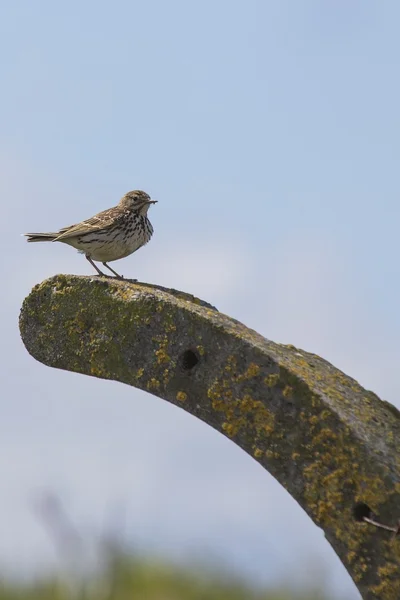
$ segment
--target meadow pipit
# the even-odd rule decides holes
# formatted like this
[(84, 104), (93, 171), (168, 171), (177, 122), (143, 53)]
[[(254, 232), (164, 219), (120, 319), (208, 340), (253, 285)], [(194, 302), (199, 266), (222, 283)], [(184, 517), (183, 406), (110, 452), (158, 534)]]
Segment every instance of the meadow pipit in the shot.
[(100, 275), (105, 275), (92, 261), (100, 262), (117, 277), (123, 278), (106, 263), (126, 257), (134, 252), (149, 241), (153, 233), (153, 228), (147, 216), (150, 205), (156, 203), (148, 194), (142, 191), (134, 190), (124, 195), (117, 206), (103, 211), (89, 219), (68, 227), (62, 228), (58, 232), (40, 233), (27, 233), (28, 242), (56, 241), (71, 245), (83, 254)]

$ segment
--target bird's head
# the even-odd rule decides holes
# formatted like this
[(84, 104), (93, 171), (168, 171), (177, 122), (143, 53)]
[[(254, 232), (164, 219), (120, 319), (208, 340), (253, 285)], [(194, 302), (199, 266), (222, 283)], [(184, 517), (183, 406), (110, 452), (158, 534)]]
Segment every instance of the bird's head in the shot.
[(149, 195), (143, 191), (138, 190), (134, 190), (125, 194), (121, 199), (119, 204), (124, 207), (137, 212), (142, 215), (146, 215), (150, 205), (156, 203), (157, 201), (151, 199)]

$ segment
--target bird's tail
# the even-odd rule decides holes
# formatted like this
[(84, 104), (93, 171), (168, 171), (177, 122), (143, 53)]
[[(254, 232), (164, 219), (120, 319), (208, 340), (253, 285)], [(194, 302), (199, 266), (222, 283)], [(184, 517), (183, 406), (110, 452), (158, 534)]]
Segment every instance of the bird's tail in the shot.
[(27, 241), (30, 242), (45, 242), (54, 241), (55, 239), (59, 234), (55, 233), (49, 233), (30, 233), (22, 234), (28, 238)]

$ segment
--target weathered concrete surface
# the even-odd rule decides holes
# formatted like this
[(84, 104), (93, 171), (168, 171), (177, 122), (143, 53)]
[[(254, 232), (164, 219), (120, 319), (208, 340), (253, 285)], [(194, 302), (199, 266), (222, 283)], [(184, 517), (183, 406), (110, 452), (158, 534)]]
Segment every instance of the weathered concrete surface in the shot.
[(65, 276), (60, 275), (38, 284), (24, 302), (20, 319), (21, 336), (26, 347), (33, 357), (47, 365), (129, 384), (156, 395), (195, 415), (231, 439), (259, 462), (288, 490), (325, 534), (365, 599), (400, 600), (400, 537), (392, 541), (390, 533), (353, 520), (352, 509), (357, 502), (365, 502), (386, 524), (395, 524), (400, 515), (400, 415), (397, 410), (319, 357), (293, 347), (274, 343), (188, 294), (108, 278)]

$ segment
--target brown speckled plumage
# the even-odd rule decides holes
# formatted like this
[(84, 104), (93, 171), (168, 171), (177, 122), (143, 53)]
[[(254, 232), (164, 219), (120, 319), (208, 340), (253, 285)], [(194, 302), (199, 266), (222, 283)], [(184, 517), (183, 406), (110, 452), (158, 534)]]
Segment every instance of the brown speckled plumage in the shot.
[(124, 195), (117, 206), (103, 211), (91, 218), (74, 225), (60, 229), (58, 232), (40, 233), (27, 233), (28, 242), (57, 241), (65, 243), (72, 246), (84, 254), (87, 259), (100, 275), (104, 275), (92, 261), (99, 261), (116, 276), (121, 278), (107, 263), (123, 258), (133, 253), (149, 241), (153, 233), (153, 228), (147, 216), (147, 212), (151, 204), (156, 203), (144, 191), (134, 190)]

